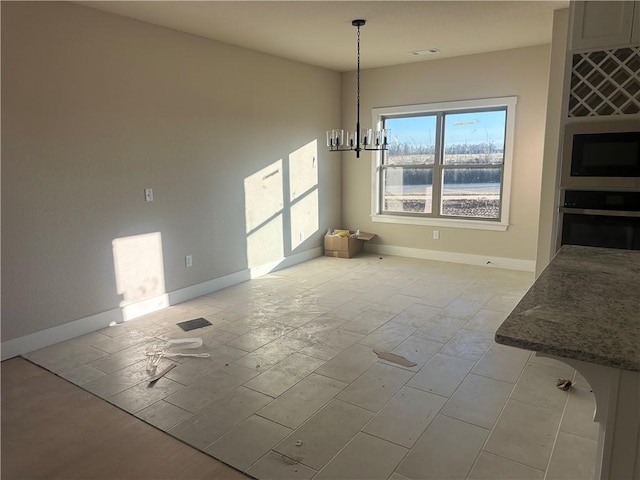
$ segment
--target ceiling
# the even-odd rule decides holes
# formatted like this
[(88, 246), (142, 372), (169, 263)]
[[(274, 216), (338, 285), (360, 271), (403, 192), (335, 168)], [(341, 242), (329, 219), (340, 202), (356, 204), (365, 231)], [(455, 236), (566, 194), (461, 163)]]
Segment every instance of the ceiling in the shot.
[[(551, 39), (553, 10), (568, 7), (570, 1), (453, 1), (307, 1), (301, 0), (279, 1), (100, 1), (78, 2), (83, 5), (265, 53), (338, 71), (355, 70), (356, 28), (351, 25), (352, 19), (363, 18), (368, 22), (361, 29), (361, 68), (370, 68), (550, 43)], [(441, 51), (436, 55), (416, 56), (409, 52), (436, 48)]]

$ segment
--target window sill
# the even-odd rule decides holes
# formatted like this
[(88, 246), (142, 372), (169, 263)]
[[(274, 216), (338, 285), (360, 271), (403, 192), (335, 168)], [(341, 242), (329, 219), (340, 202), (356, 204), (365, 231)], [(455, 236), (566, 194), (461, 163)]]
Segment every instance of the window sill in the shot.
[(479, 220), (450, 219), (440, 218), (411, 217), (396, 215), (387, 215), (373, 214), (371, 217), (373, 222), (382, 223), (387, 223), (413, 225), (433, 226), (453, 228), (474, 229), (478, 230), (501, 231), (506, 231), (509, 225), (505, 223), (491, 221)]

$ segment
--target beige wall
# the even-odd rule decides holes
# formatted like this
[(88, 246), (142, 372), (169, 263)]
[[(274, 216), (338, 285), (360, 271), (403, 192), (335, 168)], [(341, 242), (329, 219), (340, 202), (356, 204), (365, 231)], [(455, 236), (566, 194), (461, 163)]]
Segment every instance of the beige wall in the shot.
[(553, 30), (547, 111), (546, 131), (544, 149), (544, 157), (541, 187), (539, 227), (536, 266), (536, 277), (540, 274), (548, 264), (556, 250), (558, 193), (558, 170), (560, 162), (559, 155), (559, 141), (562, 115), (567, 111), (562, 108), (563, 96), (563, 87), (565, 75), (565, 64), (567, 53), (567, 43), (569, 15), (569, 9), (554, 10)]
[[(341, 84), (337, 73), (272, 57), (69, 3), (2, 2), (2, 337), (4, 341), (118, 307), (127, 302), (191, 286), (321, 246), (322, 233), (340, 220), (340, 162), (323, 149), (326, 128), (339, 123), (340, 111), (334, 96)], [(153, 187), (155, 201), (144, 203), (143, 188)], [(193, 254), (194, 267), (184, 268), (184, 256)], [(262, 205), (257, 214), (246, 215), (249, 205)]]
[[(370, 125), (372, 108), (379, 107), (482, 98), (512, 96), (518, 96), (511, 196), (510, 226), (506, 232), (377, 223), (371, 222), (371, 156), (366, 154), (358, 160), (350, 153), (344, 154), (342, 163), (343, 181), (342, 227), (374, 232), (379, 236), (371, 242), (392, 246), (524, 260), (533, 262), (536, 257), (541, 175), (542, 167), (550, 49), (549, 45), (545, 45), (484, 54), (428, 61), (406, 65), (365, 70), (361, 75), (362, 127)], [(349, 73), (342, 76), (343, 126), (355, 125), (355, 74)], [(432, 240), (433, 229), (440, 230), (440, 240)]]

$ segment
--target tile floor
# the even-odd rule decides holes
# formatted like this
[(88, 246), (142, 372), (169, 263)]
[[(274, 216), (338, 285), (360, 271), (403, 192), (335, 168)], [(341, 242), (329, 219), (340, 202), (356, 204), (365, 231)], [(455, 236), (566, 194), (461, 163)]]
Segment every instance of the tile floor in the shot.
[[(27, 358), (177, 438), (258, 479), (543, 479), (590, 479), (595, 465), (597, 426), (592, 420), (594, 399), (585, 380), (564, 364), (493, 342), (493, 333), (532, 283), (533, 274), (483, 267), (365, 254), (349, 260), (322, 257), (143, 317), (28, 354)], [(210, 353), (210, 358), (164, 358), (159, 370), (173, 363), (178, 365), (152, 387), (147, 387), (146, 350), (171, 338), (201, 337), (205, 345), (196, 351)], [(378, 359), (373, 348), (391, 351), (418, 363), (410, 368)], [(184, 333), (175, 323), (199, 317), (206, 317), (213, 325)], [(573, 378), (577, 386), (567, 393), (554, 387), (556, 378)]]

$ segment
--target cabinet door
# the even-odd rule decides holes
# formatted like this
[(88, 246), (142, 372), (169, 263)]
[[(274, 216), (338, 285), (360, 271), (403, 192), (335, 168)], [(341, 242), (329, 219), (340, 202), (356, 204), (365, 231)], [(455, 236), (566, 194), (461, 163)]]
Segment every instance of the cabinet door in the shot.
[(634, 11), (635, 4), (640, 3), (636, 1), (599, 1), (590, 0), (572, 2), (573, 15), (572, 32), (572, 50), (628, 45), (631, 41)]

